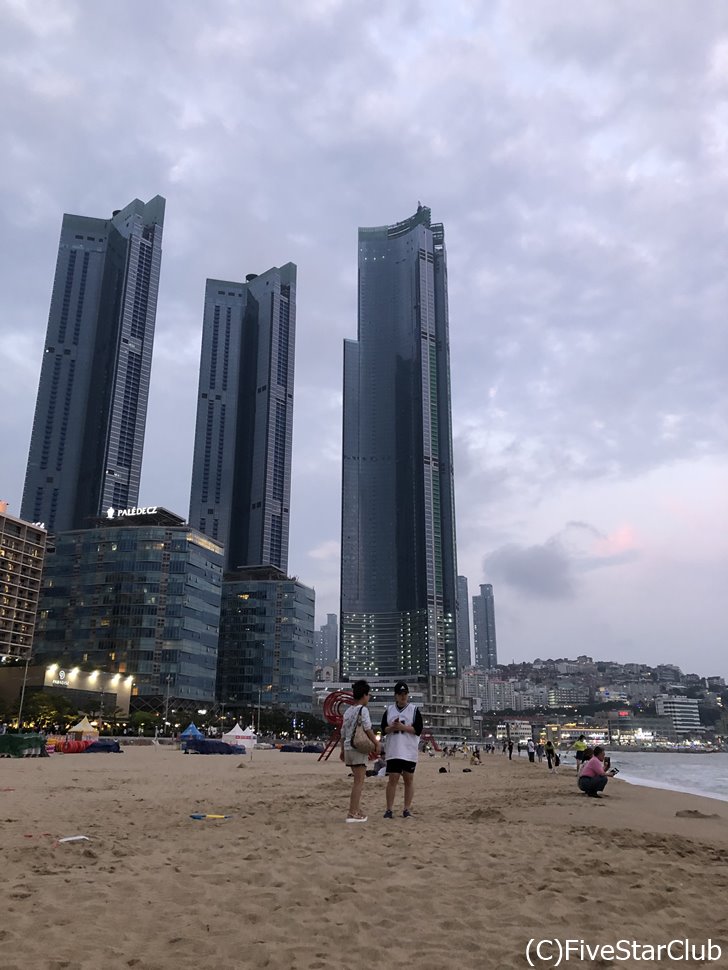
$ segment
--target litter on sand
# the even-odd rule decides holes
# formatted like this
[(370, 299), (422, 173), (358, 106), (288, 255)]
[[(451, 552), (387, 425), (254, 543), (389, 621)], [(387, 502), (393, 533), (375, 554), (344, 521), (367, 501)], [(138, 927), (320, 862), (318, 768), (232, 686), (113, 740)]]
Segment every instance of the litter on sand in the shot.
[(216, 819), (228, 819), (233, 817), (230, 815), (214, 814), (196, 813), (190, 815), (190, 818), (195, 820)]
[(90, 838), (84, 835), (76, 835), (57, 839), (58, 843), (70, 843), (84, 841), (91, 841)]

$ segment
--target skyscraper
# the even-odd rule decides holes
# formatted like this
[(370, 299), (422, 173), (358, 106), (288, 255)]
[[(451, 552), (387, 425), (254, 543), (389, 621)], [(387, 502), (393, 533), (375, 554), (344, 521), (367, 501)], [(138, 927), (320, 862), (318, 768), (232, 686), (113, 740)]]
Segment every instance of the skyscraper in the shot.
[(475, 666), (490, 669), (497, 666), (497, 652), (495, 614), (493, 588), (491, 584), (480, 585), (480, 594), (472, 597), (475, 658)]
[(322, 625), (314, 636), (315, 651), (314, 656), (315, 664), (320, 667), (336, 665), (338, 650), (338, 624), (336, 614), (328, 613), (326, 624)]
[(459, 671), (471, 665), (470, 612), (467, 577), (457, 576), (457, 645), (458, 667)]
[(358, 339), (344, 341), (344, 392), (341, 598), (341, 675), (455, 675), (457, 671), (456, 636), (456, 553), (451, 426), (446, 256), (443, 225), (431, 223), (430, 209), (419, 205), (415, 215), (395, 225), (359, 229)]
[(108, 219), (65, 214), (63, 219), (21, 510), (22, 518), (42, 522), (53, 532), (82, 528), (107, 507), (125, 508), (137, 506), (144, 437), (161, 259), (161, 247), (165, 200), (157, 195), (146, 204), (137, 199)]
[(290, 262), (259, 275), (249, 274), (245, 283), (207, 279), (190, 506), (190, 524), (225, 545), (225, 570), (255, 565), (273, 565), (283, 572), (287, 571), (293, 410), (296, 266)]

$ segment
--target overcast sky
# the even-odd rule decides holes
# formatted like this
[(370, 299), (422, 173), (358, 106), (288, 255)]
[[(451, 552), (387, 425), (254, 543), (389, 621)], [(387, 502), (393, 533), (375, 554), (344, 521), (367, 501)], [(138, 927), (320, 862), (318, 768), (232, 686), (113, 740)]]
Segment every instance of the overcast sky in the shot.
[(392, 0), (123, 0), (1, 0), (0, 8), (2, 128), (0, 312), (0, 495), (19, 510), (62, 213), (106, 217), (135, 198), (167, 197), (161, 284), (140, 502), (188, 513), (203, 300), (206, 277), (236, 280), (290, 260), (298, 264), (297, 343), (290, 571), (317, 590), (317, 624), (338, 610), (342, 340), (356, 335), (356, 227), (389, 224), (411, 215), (420, 199), (445, 226), (450, 288), (450, 324), (459, 570), (475, 593), (480, 582), (495, 586), (499, 660), (587, 655), (622, 661), (678, 663), (684, 670), (728, 676), (728, 271), (728, 6), (721, 0), (611, 0), (607, 3)]

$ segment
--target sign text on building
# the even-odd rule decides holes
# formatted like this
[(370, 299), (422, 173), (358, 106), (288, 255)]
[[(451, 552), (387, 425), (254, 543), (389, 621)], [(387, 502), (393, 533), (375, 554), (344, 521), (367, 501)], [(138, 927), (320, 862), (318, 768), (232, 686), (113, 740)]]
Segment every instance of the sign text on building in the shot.
[(112, 507), (108, 507), (106, 514), (108, 519), (115, 519), (127, 517), (132, 517), (146, 515), (153, 515), (157, 513), (158, 507), (144, 507), (140, 508), (134, 507), (126, 510), (116, 509)]

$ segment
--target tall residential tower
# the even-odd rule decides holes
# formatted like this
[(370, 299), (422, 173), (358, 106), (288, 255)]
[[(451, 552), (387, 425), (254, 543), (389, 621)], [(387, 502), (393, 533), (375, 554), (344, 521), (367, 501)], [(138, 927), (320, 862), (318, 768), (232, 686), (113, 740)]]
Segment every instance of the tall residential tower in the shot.
[(137, 505), (138, 499), (161, 260), (161, 247), (165, 200), (158, 195), (145, 204), (138, 199), (104, 219), (65, 214), (63, 219), (20, 517), (42, 523), (52, 532), (82, 528), (108, 507), (125, 508)]
[(269, 564), (286, 573), (288, 551), (295, 342), (296, 266), (290, 262), (259, 275), (249, 274), (245, 283), (207, 279), (190, 506), (190, 524), (225, 546), (225, 570)]
[(431, 224), (430, 208), (419, 206), (415, 215), (395, 225), (359, 229), (358, 339), (344, 341), (343, 479), (341, 589), (341, 668), (344, 678), (358, 674), (386, 676), (457, 675), (456, 598), (456, 553), (451, 422), (446, 254), (442, 224)]
[(471, 665), (470, 609), (467, 576), (457, 576), (457, 645), (458, 667), (459, 671)]
[(472, 597), (475, 659), (475, 665), (480, 668), (491, 669), (497, 666), (497, 652), (495, 614), (493, 588), (491, 584), (482, 584), (480, 588), (480, 595)]

